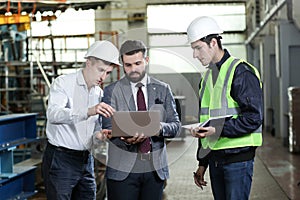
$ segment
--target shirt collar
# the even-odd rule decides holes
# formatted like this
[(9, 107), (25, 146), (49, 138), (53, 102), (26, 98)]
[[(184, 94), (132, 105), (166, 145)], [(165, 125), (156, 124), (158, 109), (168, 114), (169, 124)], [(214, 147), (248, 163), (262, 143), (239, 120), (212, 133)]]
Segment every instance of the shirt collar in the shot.
[(77, 73), (77, 80), (79, 85), (87, 85), (83, 75), (83, 71), (81, 68)]
[[(141, 81), (138, 82), (141, 82), (146, 88), (147, 84), (147, 81), (148, 77), (146, 73), (144, 77)], [(137, 83), (134, 83), (130, 81), (131, 86), (134, 87), (135, 87)]]

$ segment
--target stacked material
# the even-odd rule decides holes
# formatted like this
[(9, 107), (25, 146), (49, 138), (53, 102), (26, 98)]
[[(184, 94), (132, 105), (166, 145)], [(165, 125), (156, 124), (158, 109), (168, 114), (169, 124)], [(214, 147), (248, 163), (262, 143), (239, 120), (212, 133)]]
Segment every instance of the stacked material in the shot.
[(300, 152), (300, 87), (288, 87), (289, 105), (289, 151), (292, 152), (296, 153)]

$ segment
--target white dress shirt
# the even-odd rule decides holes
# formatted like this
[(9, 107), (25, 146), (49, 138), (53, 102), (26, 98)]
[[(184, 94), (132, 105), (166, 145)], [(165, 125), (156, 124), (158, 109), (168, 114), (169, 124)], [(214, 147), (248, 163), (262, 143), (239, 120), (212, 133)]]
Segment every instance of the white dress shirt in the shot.
[(51, 86), (48, 103), (47, 116), (47, 123), (46, 132), (48, 140), (52, 145), (65, 147), (70, 149), (79, 150), (85, 150), (90, 148), (92, 137), (95, 131), (99, 131), (101, 127), (98, 119), (100, 115), (96, 115), (88, 117), (87, 114), (88, 108), (100, 103), (103, 92), (99, 86), (93, 86), (89, 92), (81, 69), (78, 72), (66, 75), (62, 75), (55, 79)]
[(137, 95), (138, 87), (135, 86), (139, 83), (139, 82), (143, 84), (142, 89), (144, 96), (147, 109), (148, 107), (148, 101), (147, 86), (147, 73), (142, 80), (136, 83), (130, 82), (133, 95), (136, 108), (136, 110), (138, 110), (137, 107), (138, 109), (137, 104)]

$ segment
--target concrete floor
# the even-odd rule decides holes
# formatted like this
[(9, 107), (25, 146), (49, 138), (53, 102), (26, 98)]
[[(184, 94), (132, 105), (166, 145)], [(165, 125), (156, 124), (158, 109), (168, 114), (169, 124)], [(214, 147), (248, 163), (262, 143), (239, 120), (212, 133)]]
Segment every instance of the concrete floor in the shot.
[[(250, 199), (261, 200), (271, 199), (274, 200), (286, 200), (291, 199), (295, 200), (300, 199), (300, 186), (296, 185), (300, 182), (300, 155), (291, 154), (282, 145), (282, 143), (271, 136), (266, 134), (264, 137), (264, 145), (258, 149), (255, 162), (253, 182)], [(164, 196), (164, 200), (201, 199), (213, 199), (210, 185), (201, 190), (194, 184), (192, 172), (197, 169), (197, 163), (195, 158), (195, 154), (197, 147), (197, 140), (188, 135), (184, 141), (173, 141), (168, 144), (168, 152), (170, 164), (170, 178), (166, 187)], [(209, 184), (209, 175), (207, 170), (206, 179)]]
[[(288, 152), (287, 148), (284, 148), (280, 140), (273, 137), (269, 134), (264, 134), (264, 145), (258, 149), (255, 162), (253, 182), (250, 199), (253, 200), (264, 200), (268, 199), (277, 200), (286, 200), (290, 199), (295, 200), (300, 200), (300, 186), (296, 185), (300, 182), (300, 154), (292, 154)], [(195, 155), (197, 147), (197, 140), (188, 134), (184, 139), (185, 140), (178, 139), (170, 141), (167, 146), (170, 172), (170, 179), (167, 181), (167, 185), (164, 192), (164, 200), (185, 200), (204, 199), (208, 200), (213, 199), (210, 185), (201, 190), (193, 183), (193, 171), (196, 171), (197, 165)], [(34, 197), (30, 198), (30, 200), (44, 200), (45, 197), (42, 191)], [(209, 184), (209, 174), (207, 170), (206, 179)]]

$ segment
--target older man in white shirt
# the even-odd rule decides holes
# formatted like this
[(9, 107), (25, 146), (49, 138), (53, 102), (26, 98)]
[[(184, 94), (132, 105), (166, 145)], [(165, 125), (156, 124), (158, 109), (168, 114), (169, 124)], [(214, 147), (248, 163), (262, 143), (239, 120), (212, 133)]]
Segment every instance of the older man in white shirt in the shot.
[(94, 172), (94, 162), (93, 157), (90, 152), (93, 135), (101, 130), (101, 125), (99, 119), (99, 115), (106, 117), (110, 117), (114, 111), (112, 107), (102, 102), (101, 99), (103, 92), (100, 86), (109, 75), (115, 65), (119, 65), (119, 51), (110, 41), (96, 41), (88, 50), (85, 56), (86, 60), (85, 67), (79, 70), (75, 73), (59, 76), (52, 84), (50, 90), (47, 113), (47, 125), (46, 132), (48, 140), (47, 146), (43, 158), (42, 169), (47, 198), (52, 200), (67, 199), (95, 199), (96, 195), (96, 186)]

